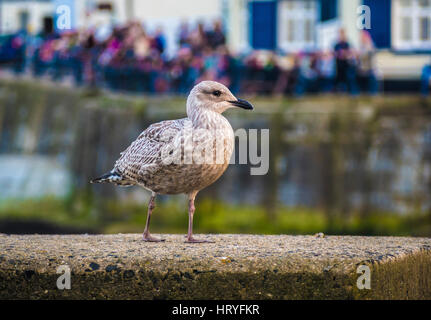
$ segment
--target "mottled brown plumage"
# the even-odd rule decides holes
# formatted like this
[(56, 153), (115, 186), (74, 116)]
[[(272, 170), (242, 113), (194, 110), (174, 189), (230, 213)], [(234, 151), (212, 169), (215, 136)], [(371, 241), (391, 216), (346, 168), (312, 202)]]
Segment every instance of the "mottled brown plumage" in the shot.
[(204, 81), (195, 86), (192, 90), (187, 100), (187, 118), (164, 121), (150, 125), (122, 154), (116, 162), (112, 171), (91, 182), (108, 182), (123, 186), (138, 185), (150, 190), (152, 194), (148, 210), (147, 223), (144, 233), (144, 241), (160, 241), (150, 235), (148, 228), (156, 194), (175, 194), (184, 193), (189, 195), (189, 228), (187, 242), (203, 242), (192, 237), (192, 225), (194, 210), (194, 200), (197, 193), (201, 190), (214, 182), (221, 176), (228, 166), (234, 145), (234, 134), (231, 126), (226, 118), (222, 114), (226, 109), (236, 106), (248, 109), (253, 109), (247, 101), (235, 98), (231, 92), (222, 84), (211, 81)]

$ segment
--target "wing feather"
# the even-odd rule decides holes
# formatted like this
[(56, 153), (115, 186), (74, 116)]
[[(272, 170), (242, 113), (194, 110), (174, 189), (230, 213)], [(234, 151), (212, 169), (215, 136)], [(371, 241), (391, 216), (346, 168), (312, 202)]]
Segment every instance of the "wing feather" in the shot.
[(120, 157), (116, 162), (114, 168), (124, 177), (138, 182), (142, 180), (147, 172), (156, 170), (162, 165), (161, 156), (161, 152), (163, 147), (172, 141), (166, 137), (173, 137), (183, 129), (186, 121), (190, 121), (186, 118), (182, 119), (162, 121), (151, 125), (139, 135), (137, 139), (124, 151), (120, 153)]

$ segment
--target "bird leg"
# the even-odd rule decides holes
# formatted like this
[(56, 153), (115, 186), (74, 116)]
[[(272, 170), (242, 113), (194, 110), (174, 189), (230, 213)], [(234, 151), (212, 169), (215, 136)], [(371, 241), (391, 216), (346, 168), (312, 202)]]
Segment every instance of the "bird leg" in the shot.
[(156, 194), (154, 193), (152, 193), (151, 197), (149, 202), (148, 209), (146, 224), (143, 235), (143, 240), (149, 242), (157, 242), (164, 241), (164, 239), (159, 239), (154, 237), (150, 235), (149, 228), (150, 221), (152, 212), (155, 207), (155, 200)]
[(200, 239), (197, 239), (193, 237), (193, 218), (195, 210), (195, 207), (194, 202), (197, 192), (196, 192), (189, 194), (189, 206), (188, 213), (189, 217), (188, 230), (186, 243), (205, 243), (212, 242), (212, 241)]

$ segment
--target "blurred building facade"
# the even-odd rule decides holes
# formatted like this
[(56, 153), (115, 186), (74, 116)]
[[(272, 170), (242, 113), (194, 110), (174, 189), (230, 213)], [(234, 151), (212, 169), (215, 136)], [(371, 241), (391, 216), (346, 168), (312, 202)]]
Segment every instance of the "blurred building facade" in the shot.
[(174, 53), (177, 48), (177, 41), (179, 26), (186, 21), (191, 24), (199, 22), (210, 24), (218, 18), (224, 22), (229, 50), (234, 53), (246, 52), (254, 49), (275, 50), (281, 53), (288, 53), (331, 49), (336, 41), (339, 29), (343, 28), (350, 44), (354, 47), (359, 45), (361, 29), (356, 26), (362, 12), (360, 6), (365, 5), (370, 8), (370, 27), (369, 32), (378, 51), (375, 58), (379, 77), (388, 80), (394, 79), (406, 81), (416, 80), (420, 77), (423, 66), (430, 63), (431, 43), (431, 0), (203, 0), (199, 1), (187, 0), (178, 1), (173, 0), (144, 1), (140, 0), (0, 0), (0, 33), (5, 34), (24, 29), (33, 33), (56, 28), (57, 10), (64, 3), (71, 9), (71, 25), (72, 29), (95, 28), (105, 25), (123, 24), (130, 20), (142, 21), (150, 31), (161, 27), (166, 37), (167, 54)]
[(33, 0), (29, 1), (19, 0), (0, 0), (0, 34), (6, 34), (16, 32), (16, 31), (25, 29), (31, 32), (37, 32), (45, 28), (52, 27), (53, 17), (53, 4), (51, 0)]
[(48, 31), (57, 30), (57, 20), (62, 11), (57, 11), (62, 5), (66, 5), (70, 10), (71, 21), (70, 25), (72, 29), (93, 28), (124, 24), (130, 21), (142, 21), (151, 30), (162, 28), (166, 36), (168, 51), (172, 52), (176, 50), (177, 31), (181, 23), (186, 22), (193, 24), (199, 22), (210, 23), (222, 17), (224, 0), (203, 0), (199, 1), (189, 0), (180, 1), (172, 0), (144, 1), (140, 0), (0, 0), (0, 34), (7, 34), (22, 30), (26, 30), (32, 34), (44, 30)]
[(339, 29), (343, 28), (351, 45), (355, 47), (359, 44), (361, 30), (356, 23), (364, 12), (360, 6), (367, 5), (370, 9), (370, 27), (369, 32), (378, 51), (376, 61), (381, 77), (388, 79), (398, 79), (405, 80), (416, 79), (420, 77), (422, 67), (430, 62), (431, 44), (431, 0), (425, 0), (269, 0), (265, 1), (245, 0), (234, 0), (229, 2), (228, 39), (230, 47), (235, 50), (249, 50), (253, 49), (276, 50), (283, 52), (289, 52), (323, 50), (332, 48), (337, 39)]

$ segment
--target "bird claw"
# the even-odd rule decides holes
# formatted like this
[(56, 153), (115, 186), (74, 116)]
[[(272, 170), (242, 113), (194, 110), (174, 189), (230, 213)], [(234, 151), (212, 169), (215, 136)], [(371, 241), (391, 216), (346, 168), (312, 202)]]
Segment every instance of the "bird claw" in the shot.
[(161, 239), (154, 237), (150, 235), (143, 235), (143, 241), (148, 242), (164, 242), (165, 240), (166, 239)]
[(197, 239), (192, 237), (188, 237), (186, 241), (184, 242), (187, 243), (214, 243), (214, 241), (202, 239)]

